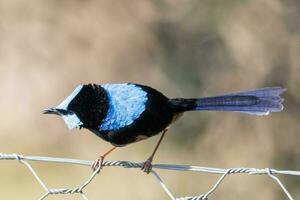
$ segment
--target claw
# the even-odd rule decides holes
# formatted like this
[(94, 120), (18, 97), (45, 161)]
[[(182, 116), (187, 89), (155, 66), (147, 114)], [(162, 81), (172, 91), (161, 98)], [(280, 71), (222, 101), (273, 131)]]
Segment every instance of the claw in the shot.
[(99, 173), (103, 166), (103, 162), (105, 157), (109, 154), (115, 149), (117, 148), (115, 147), (112, 148), (108, 150), (108, 151), (101, 155), (99, 157), (92, 165), (91, 167), (94, 172), (97, 171)]
[(146, 160), (143, 165), (141, 169), (142, 170), (146, 173), (149, 174), (151, 172), (152, 168), (152, 159), (150, 158)]
[(101, 156), (96, 160), (95, 161), (94, 163), (93, 163), (91, 167), (93, 171), (97, 171), (99, 168), (99, 172), (101, 170), (103, 166), (103, 162), (104, 158), (105, 157)]

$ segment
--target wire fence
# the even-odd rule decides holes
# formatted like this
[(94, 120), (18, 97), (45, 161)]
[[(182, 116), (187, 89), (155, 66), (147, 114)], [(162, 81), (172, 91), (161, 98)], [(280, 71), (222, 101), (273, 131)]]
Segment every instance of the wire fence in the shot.
[[(285, 175), (300, 176), (300, 171), (284, 170), (279, 170), (268, 168), (263, 169), (249, 168), (215, 168), (195, 166), (184, 165), (162, 164), (153, 164), (152, 169), (150, 173), (154, 176), (168, 196), (173, 200), (207, 200), (210, 195), (215, 192), (222, 182), (228, 175), (235, 174), (262, 175), (266, 175), (272, 178), (276, 182), (286, 195), (289, 200), (295, 200), (290, 193), (284, 185), (276, 175), (280, 174)], [(155, 170), (158, 169), (164, 170), (187, 171), (191, 171), (197, 173), (205, 173), (220, 174), (220, 178), (216, 182), (209, 191), (205, 193), (198, 196), (194, 196), (182, 197), (176, 198), (171, 192)], [(101, 169), (99, 168), (90, 175), (84, 183), (79, 186), (75, 188), (58, 188), (54, 189), (48, 188), (44, 182), (39, 176), (32, 166), (30, 165), (30, 161), (48, 162), (57, 163), (68, 164), (72, 164), (86, 166), (91, 166), (93, 162), (91, 161), (66, 158), (51, 157), (33, 156), (25, 156), (17, 154), (10, 154), (0, 153), (0, 160), (15, 160), (20, 162), (18, 163), (24, 164), (45, 191), (45, 193), (38, 199), (41, 200), (45, 199), (51, 195), (74, 194), (80, 194), (83, 200), (89, 200), (84, 190), (93, 180), (100, 171)], [(105, 167), (142, 168), (143, 162), (115, 161), (104, 161), (103, 167)]]

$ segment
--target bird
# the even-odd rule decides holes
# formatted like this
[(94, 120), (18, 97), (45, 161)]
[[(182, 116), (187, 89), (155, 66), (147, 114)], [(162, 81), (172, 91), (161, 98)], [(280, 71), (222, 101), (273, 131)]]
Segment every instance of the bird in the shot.
[(59, 105), (45, 109), (43, 114), (54, 114), (61, 117), (69, 129), (84, 128), (89, 130), (104, 140), (112, 144), (112, 148), (100, 155), (92, 165), (93, 170), (101, 169), (105, 157), (118, 147), (122, 147), (151, 137), (162, 133), (152, 153), (144, 163), (141, 169), (147, 173), (151, 172), (153, 158), (170, 125), (183, 115), (183, 113), (190, 111), (224, 111), (237, 112), (251, 115), (262, 116), (268, 115), (271, 112), (279, 112), (283, 110), (283, 99), (280, 95), (287, 89), (280, 87), (268, 87), (239, 92), (227, 93), (222, 95), (196, 98), (169, 98), (159, 91), (149, 86), (135, 83), (108, 83), (104, 84), (79, 84)]

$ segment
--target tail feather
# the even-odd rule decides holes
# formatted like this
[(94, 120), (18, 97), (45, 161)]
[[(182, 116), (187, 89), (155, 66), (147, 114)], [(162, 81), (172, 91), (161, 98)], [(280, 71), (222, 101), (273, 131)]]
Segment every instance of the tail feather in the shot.
[(271, 112), (278, 112), (282, 111), (283, 107), (282, 103), (284, 99), (280, 96), (286, 89), (279, 87), (267, 87), (269, 88), (264, 88), (253, 90), (234, 93), (229, 93), (224, 95), (194, 99), (173, 99), (173, 105), (178, 108), (185, 109), (185, 111), (198, 110), (204, 110), (211, 111), (209, 110), (222, 111), (227, 111), (244, 113), (254, 115), (267, 115)]

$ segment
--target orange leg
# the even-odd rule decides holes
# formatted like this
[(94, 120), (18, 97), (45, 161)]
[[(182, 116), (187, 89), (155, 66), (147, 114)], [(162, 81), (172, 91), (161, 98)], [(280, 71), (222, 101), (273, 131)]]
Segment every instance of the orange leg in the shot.
[(148, 174), (149, 174), (152, 168), (152, 161), (157, 150), (160, 145), (163, 138), (164, 138), (165, 134), (166, 133), (168, 129), (164, 129), (166, 130), (163, 130), (162, 134), (153, 152), (149, 158), (145, 161), (141, 169)]
[(108, 151), (103, 154), (101, 154), (97, 160), (93, 163), (91, 167), (93, 171), (99, 170), (97, 169), (100, 168), (101, 170), (103, 162), (105, 157), (109, 154), (114, 150), (117, 148), (115, 147), (112, 148), (108, 150)]

